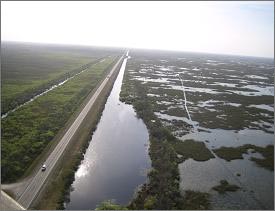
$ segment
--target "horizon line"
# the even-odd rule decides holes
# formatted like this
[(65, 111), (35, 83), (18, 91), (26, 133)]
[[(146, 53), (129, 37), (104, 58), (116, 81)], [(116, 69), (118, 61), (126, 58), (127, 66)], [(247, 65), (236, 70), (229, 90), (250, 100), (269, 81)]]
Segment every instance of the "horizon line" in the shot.
[(61, 43), (41, 42), (24, 41), (8, 40), (1, 40), (1, 43), (4, 42), (24, 43), (27, 44), (27, 43), (31, 44), (58, 45), (68, 46), (91, 47), (99, 47), (114, 48), (127, 49), (146, 50), (161, 51), (180, 52), (185, 53), (204, 54), (221, 55), (228, 56), (247, 57), (256, 58), (269, 59), (273, 59), (274, 61), (274, 54), (273, 57), (261, 56), (244, 55), (240, 54), (223, 53), (219, 53), (200, 51), (188, 51), (184, 50), (166, 49), (157, 48), (135, 47), (118, 46), (106, 45), (87, 44), (67, 43)]

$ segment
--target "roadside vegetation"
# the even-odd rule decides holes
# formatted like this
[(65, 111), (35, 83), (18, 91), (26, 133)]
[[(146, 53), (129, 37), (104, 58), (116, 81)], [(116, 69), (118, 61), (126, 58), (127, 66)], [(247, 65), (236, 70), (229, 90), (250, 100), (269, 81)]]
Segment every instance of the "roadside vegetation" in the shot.
[[(120, 95), (120, 100), (126, 103), (132, 104), (139, 118), (142, 118), (149, 131), (150, 137), (150, 145), (149, 152), (152, 163), (152, 169), (148, 174), (148, 183), (144, 183), (134, 198), (127, 207), (130, 209), (156, 209), (160, 210), (165, 209), (188, 209), (192, 207), (194, 209), (210, 209), (209, 199), (209, 195), (204, 193), (189, 191), (184, 195), (180, 192), (179, 185), (180, 179), (178, 167), (178, 163), (182, 161), (182, 157), (186, 159), (190, 157), (194, 157), (200, 160), (205, 160), (209, 159), (213, 156), (207, 149), (203, 143), (195, 142), (192, 140), (188, 140), (187, 142), (183, 142), (175, 137), (167, 128), (163, 126), (160, 120), (154, 114), (151, 98), (147, 96), (149, 87), (145, 84), (142, 84), (138, 81), (130, 80), (129, 75), (129, 71), (126, 70), (124, 76), (122, 88)], [(184, 147), (189, 142), (191, 145), (188, 152)], [(130, 59), (127, 67), (129, 68), (131, 61)], [(198, 155), (198, 152), (202, 152), (204, 155)], [(180, 159), (178, 155), (182, 156)]]
[(86, 71), (77, 76), (63, 85), (38, 98), (26, 106), (22, 107), (4, 119), (2, 119), (2, 128), (1, 126), (2, 142), (1, 151), (2, 155), (1, 172), (2, 172), (1, 181), (3, 183), (13, 182), (21, 178), (27, 172), (31, 165), (39, 156), (47, 146), (53, 144), (52, 140), (58, 132), (65, 124), (78, 107), (92, 90), (96, 87), (99, 81), (104, 77), (106, 73), (113, 64), (116, 58), (112, 57), (109, 57), (103, 61), (92, 66)]
[(269, 170), (274, 171), (274, 147), (273, 145), (269, 145), (265, 147), (261, 147), (249, 144), (247, 144), (242, 146), (236, 147), (223, 147), (216, 149), (213, 150), (217, 156), (227, 161), (229, 161), (237, 159), (243, 159), (243, 154), (247, 154), (249, 149), (253, 149), (253, 152), (257, 152), (261, 154), (263, 156), (263, 160), (262, 158), (256, 158), (252, 156), (250, 160), (254, 162), (259, 166), (265, 168)]

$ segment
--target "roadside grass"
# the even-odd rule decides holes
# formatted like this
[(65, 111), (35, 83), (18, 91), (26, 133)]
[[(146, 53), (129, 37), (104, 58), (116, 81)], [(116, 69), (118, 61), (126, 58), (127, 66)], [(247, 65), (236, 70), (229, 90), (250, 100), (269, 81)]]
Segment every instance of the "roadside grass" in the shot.
[(236, 185), (232, 184), (229, 184), (228, 181), (224, 180), (221, 180), (220, 183), (220, 185), (214, 186), (212, 189), (220, 193), (221, 194), (223, 194), (228, 191), (230, 192), (234, 192), (240, 189), (240, 187)]
[(114, 58), (112, 57), (104, 59), (106, 60), (93, 66), (86, 71), (61, 86), (32, 102), (28, 105), (19, 109), (2, 120), (1, 135), (2, 133), (2, 148), (1, 146), (2, 160), (1, 171), (2, 173), (1, 182), (13, 182), (21, 178), (26, 172), (33, 162), (44, 150), (49, 145), (51, 145), (55, 136), (68, 120), (87, 96), (91, 90), (93, 90), (106, 73), (109, 68), (114, 62)]
[(250, 160), (254, 162), (259, 166), (265, 168), (269, 170), (274, 171), (274, 147), (273, 145), (269, 145), (265, 147), (261, 147), (250, 144), (247, 144), (242, 146), (236, 147), (223, 147), (216, 149), (213, 150), (217, 156), (227, 161), (229, 161), (237, 159), (243, 159), (243, 154), (247, 154), (249, 149), (253, 149), (255, 151), (259, 153), (264, 157), (263, 159), (259, 158), (251, 157)]
[[(103, 90), (101, 95), (96, 99), (93, 109), (90, 110), (72, 139), (69, 145), (66, 149), (62, 158), (58, 162), (53, 172), (50, 176), (41, 193), (34, 204), (31, 206), (35, 209), (53, 210), (58, 209), (64, 209), (64, 202), (69, 202), (69, 196), (71, 188), (71, 184), (73, 183), (76, 170), (77, 170), (88, 146), (94, 131), (96, 130), (97, 124), (100, 119), (105, 104), (111, 90), (116, 77), (118, 73), (118, 71), (109, 79), (111, 79)], [(86, 103), (92, 96), (94, 91), (92, 91), (82, 104), (82, 107), (84, 107)], [(77, 115), (75, 117), (71, 117), (71, 121), (73, 121)], [(81, 111), (81, 107), (77, 110)], [(68, 128), (70, 125), (68, 123)]]

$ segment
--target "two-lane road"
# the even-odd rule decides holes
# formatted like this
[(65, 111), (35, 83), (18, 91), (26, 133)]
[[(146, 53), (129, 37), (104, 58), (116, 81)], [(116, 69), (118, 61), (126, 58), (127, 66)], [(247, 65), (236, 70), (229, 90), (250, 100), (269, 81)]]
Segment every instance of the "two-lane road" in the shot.
[(89, 101), (70, 127), (57, 145), (45, 162), (47, 169), (43, 173), (40, 169), (36, 174), (30, 182), (19, 198), (18, 201), (24, 208), (28, 209), (33, 201), (37, 196), (43, 185), (53, 169), (55, 165), (65, 150), (65, 149), (87, 114), (94, 104), (97, 98), (101, 93), (108, 81), (111, 76), (115, 71), (118, 66), (122, 60), (124, 56), (124, 54), (113, 67), (110, 72), (107, 76), (102, 82)]

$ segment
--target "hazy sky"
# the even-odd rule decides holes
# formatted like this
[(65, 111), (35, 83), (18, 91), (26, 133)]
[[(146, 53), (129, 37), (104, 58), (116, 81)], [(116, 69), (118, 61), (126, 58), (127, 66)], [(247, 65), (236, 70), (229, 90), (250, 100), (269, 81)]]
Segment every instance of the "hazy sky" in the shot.
[(90, 2), (86, 1), (54, 2), (15, 2), (1, 1), (1, 32), (2, 40), (54, 43), (130, 47), (162, 49), (230, 54), (270, 57), (274, 57), (274, 1), (266, 2), (259, 1), (247, 2), (188, 2), (184, 1), (140, 2)]

